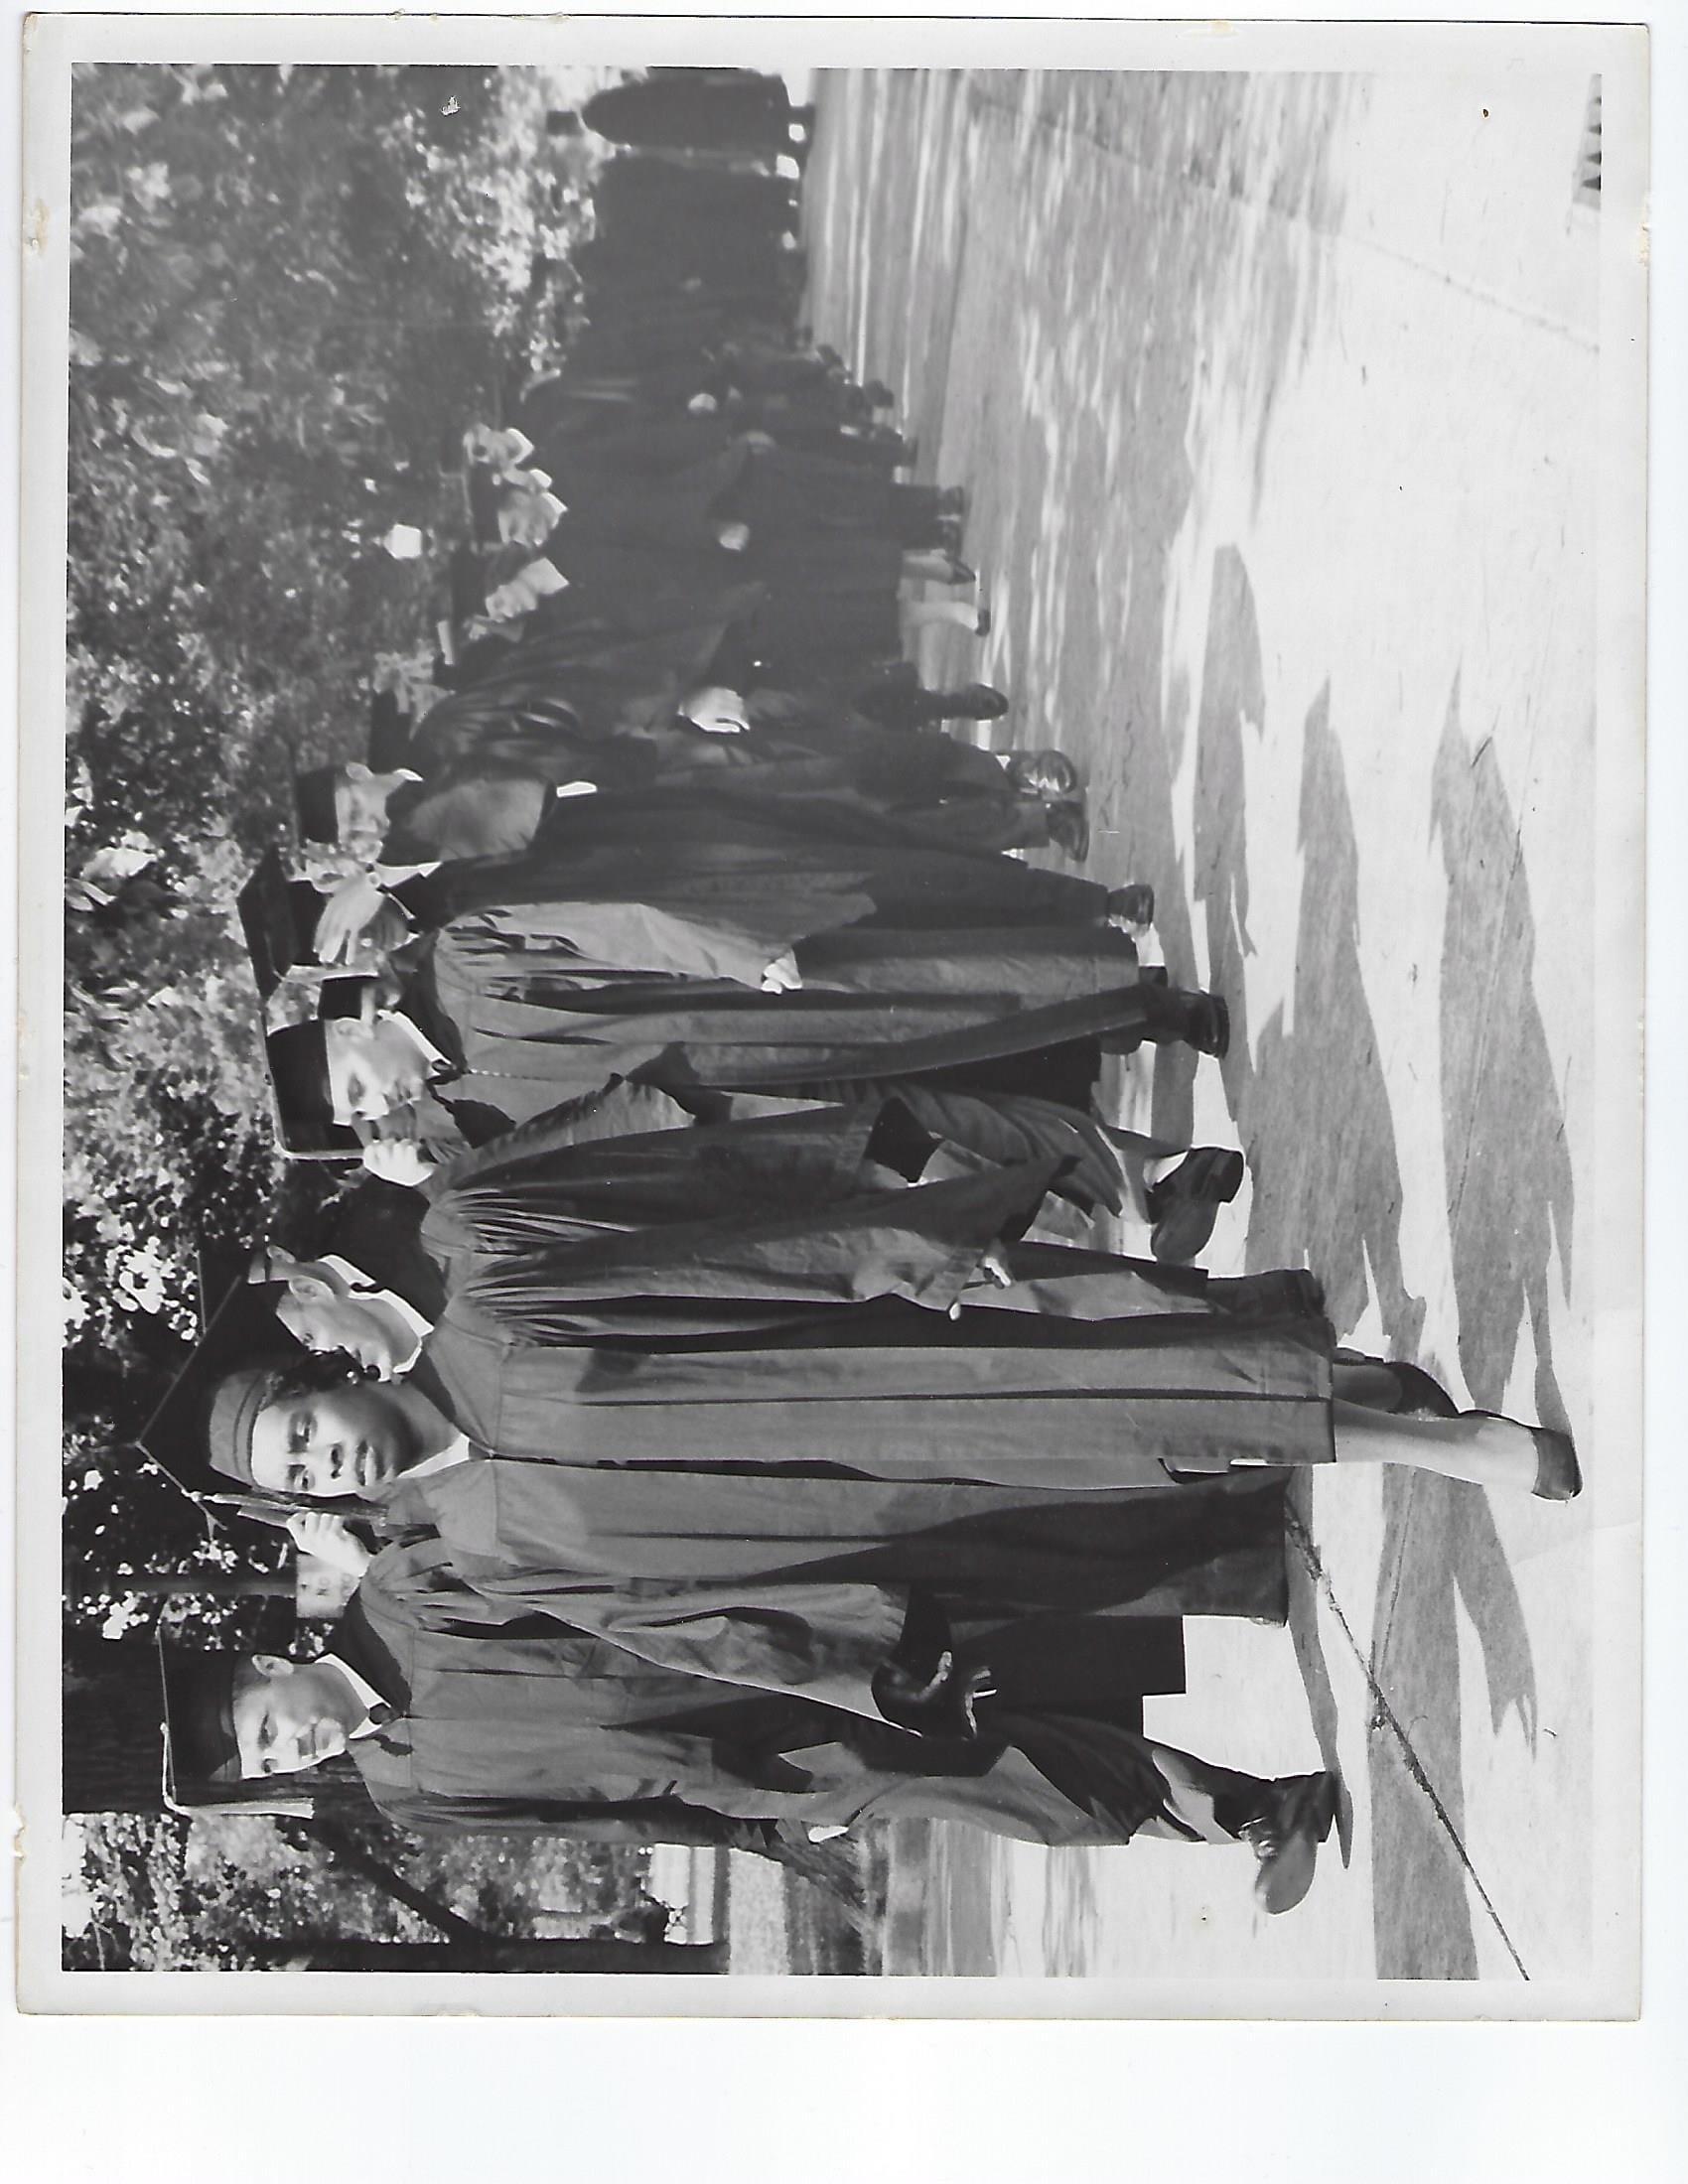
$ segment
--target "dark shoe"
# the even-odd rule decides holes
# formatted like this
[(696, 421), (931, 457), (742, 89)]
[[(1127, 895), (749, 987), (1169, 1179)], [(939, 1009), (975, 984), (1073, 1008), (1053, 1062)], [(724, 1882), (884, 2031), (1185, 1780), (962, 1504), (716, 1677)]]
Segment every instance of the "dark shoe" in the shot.
[(1050, 843), (1076, 862), (1082, 862), (1087, 855), (1090, 841), (1088, 818), (1082, 801), (1074, 798), (1048, 803), (1045, 808)]
[(1244, 1176), (1244, 1161), (1240, 1153), (1205, 1147), (1193, 1150), (1175, 1172), (1151, 1188), (1147, 1196), (1148, 1213), (1154, 1225), (1150, 1248), (1156, 1261), (1169, 1264), (1191, 1264), (1210, 1238), (1218, 1207), (1234, 1198)]
[(936, 505), (940, 516), (964, 518), (967, 508), (967, 489), (958, 485), (940, 489), (937, 494)]
[(1238, 1835), (1254, 1847), (1258, 1861), (1255, 1898), (1269, 1915), (1281, 1915), (1304, 1900), (1314, 1876), (1318, 1846), (1329, 1835), (1336, 1809), (1337, 1778), (1331, 1772), (1282, 1779), (1272, 1785), (1266, 1811), (1242, 1824)]
[(1110, 919), (1133, 925), (1144, 926), (1153, 923), (1155, 912), (1155, 892), (1152, 885), (1140, 883), (1111, 890), (1108, 899), (1108, 914)]
[(967, 564), (951, 555), (949, 573), (946, 581), (953, 587), (976, 587), (978, 582), (977, 572)]
[(999, 719), (1008, 713), (1010, 701), (1005, 694), (989, 686), (976, 682), (957, 692), (941, 694), (946, 702), (946, 717), (982, 721)]
[(935, 526), (933, 542), (936, 548), (955, 558), (959, 556), (963, 540), (963, 528), (958, 518), (941, 518)]
[(978, 611), (975, 625), (975, 636), (982, 638), (990, 634), (992, 627), (992, 616), (988, 606), (981, 606)]
[(1010, 753), (1005, 770), (1012, 784), (1023, 791), (1058, 800), (1082, 794), (1081, 779), (1076, 765), (1063, 753), (1052, 748)]
[(1569, 1501), (1581, 1494), (1583, 1481), (1573, 1442), (1568, 1434), (1550, 1429), (1538, 1427), (1530, 1429), (1537, 1452), (1538, 1470), (1533, 1492), (1536, 1497), (1556, 1501)]
[(1222, 1058), (1228, 1049), (1230, 1030), (1228, 1008), (1219, 996), (1207, 994), (1194, 994), (1186, 997), (1186, 1004), (1176, 1024), (1163, 1034), (1178, 1039), (1197, 1052)]

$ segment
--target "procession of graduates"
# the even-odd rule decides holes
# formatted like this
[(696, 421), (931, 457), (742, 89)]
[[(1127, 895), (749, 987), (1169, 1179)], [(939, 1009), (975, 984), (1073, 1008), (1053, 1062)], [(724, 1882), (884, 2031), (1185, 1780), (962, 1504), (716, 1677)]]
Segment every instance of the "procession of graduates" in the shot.
[[(345, 1163), (327, 1240), (305, 1256), (268, 1244), (220, 1299), (143, 1443), (197, 1498), (275, 1523), (357, 1584), (316, 1661), (162, 1648), (169, 1796), (189, 1809), (263, 1801), (347, 1764), (399, 1826), (550, 1831), (621, 1843), (728, 1841), (746, 1827), (830, 1836), (884, 1818), (952, 1819), (1043, 1844), (1122, 1844), (1138, 1834), (1248, 1846), (1268, 1911), (1300, 1901), (1338, 1799), (1329, 1772), (1258, 1778), (1148, 1738), (1142, 1700), (1182, 1690), (1184, 1617), (1285, 1618), (1284, 1490), (1302, 1465), (1391, 1462), (1563, 1500), (1580, 1484), (1564, 1435), (1457, 1407), (1421, 1369), (1339, 1351), (1309, 1271), (1217, 1279), (1196, 1264), (1243, 1157), (1115, 1130), (1094, 1105), (1102, 1058), (1175, 1042), (1222, 1055), (1226, 1008), (1143, 960), (1153, 889), (1088, 881), (1083, 786), (1059, 752), (983, 751), (958, 725), (1008, 710), (992, 689), (926, 690), (899, 657), (907, 630), (931, 618), (986, 629), (957, 491), (918, 482), (889, 400), (802, 330), (796, 185), (810, 126), (776, 77), (657, 69), (551, 123), (606, 139), (568, 362), (464, 435), (469, 530), (452, 566), (454, 616), (425, 696), (377, 695), (367, 749), (296, 781), (300, 841), (267, 855), (242, 894), (280, 1142), (289, 1155)], [(1109, 1214), (1121, 1253), (1071, 1242)]]

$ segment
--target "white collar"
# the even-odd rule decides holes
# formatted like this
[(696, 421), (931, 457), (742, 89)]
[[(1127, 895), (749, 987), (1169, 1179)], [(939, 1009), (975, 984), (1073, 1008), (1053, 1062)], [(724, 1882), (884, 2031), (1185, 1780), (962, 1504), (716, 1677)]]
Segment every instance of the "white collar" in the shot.
[(354, 1741), (375, 1733), (375, 1724), (371, 1717), (377, 1707), (387, 1708), (391, 1704), (339, 1655), (330, 1651), (319, 1657), (319, 1665), (329, 1665), (343, 1677), (364, 1709), (363, 1718), (359, 1724), (349, 1731), (349, 1739)]
[(335, 1254), (326, 1254), (320, 1263), (336, 1272), (360, 1302), (381, 1304), (393, 1312), (412, 1336), (412, 1349), (396, 1367), (396, 1374), (402, 1375), (414, 1365), (424, 1340), (433, 1330), (433, 1323), (397, 1293), (378, 1286), (352, 1263)]
[(430, 1476), (462, 1463), (472, 1457), (473, 1449), (468, 1436), (460, 1433), (441, 1450), (406, 1469), (401, 1475), (404, 1480)]
[(390, 1021), (401, 1025), (427, 1063), (431, 1074), (448, 1065), (446, 1056), (428, 1037), (415, 1021), (397, 1009), (381, 1012)]

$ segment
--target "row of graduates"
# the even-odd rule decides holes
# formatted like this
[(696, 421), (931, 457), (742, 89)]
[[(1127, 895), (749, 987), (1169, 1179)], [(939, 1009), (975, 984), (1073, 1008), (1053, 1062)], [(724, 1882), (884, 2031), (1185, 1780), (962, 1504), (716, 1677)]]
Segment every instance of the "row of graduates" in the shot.
[[(326, 1245), (234, 1284), (144, 1439), (184, 1486), (276, 1517), (359, 1581), (322, 1661), (165, 1655), (174, 1794), (222, 1800), (347, 1755), (383, 1811), (405, 1825), (558, 1828), (633, 1841), (718, 1839), (722, 1827), (851, 1828), (883, 1816), (958, 1818), (1039, 1843), (1121, 1843), (1140, 1832), (1252, 1844), (1269, 1910), (1300, 1900), (1337, 1797), (1330, 1774), (1246, 1777), (1144, 1736), (1142, 1695), (1178, 1688), (1184, 1615), (1284, 1616), (1283, 1484), (1297, 1465), (1391, 1460), (1563, 1498), (1578, 1482), (1564, 1437), (1455, 1408), (1417, 1369), (1338, 1353), (1313, 1278), (1298, 1269), (1221, 1282), (1191, 1266), (1240, 1158), (1113, 1132), (1092, 1111), (1101, 1054), (1171, 1040), (1221, 1053), (1229, 1030), (1219, 998), (1178, 989), (1137, 960), (1148, 899), (1006, 855), (1057, 843), (1075, 783), (1050, 755), (1010, 768), (929, 721), (955, 704), (883, 667), (898, 610), (871, 627), (840, 581), (852, 554), (956, 553), (955, 506), (903, 485), (834, 361), (770, 329), (687, 355), (676, 329), (721, 272), (668, 265), (662, 365), (594, 353), (536, 394), (514, 429), (473, 436), (472, 498), (489, 559), (453, 689), (374, 751), (298, 784), (313, 880), (266, 858), (240, 903), (265, 1006), (299, 1015), (265, 1039), (281, 1135), (290, 1150), (362, 1160)], [(833, 431), (869, 452), (782, 445), (772, 409), (746, 430), (734, 402), (780, 391), (835, 389)], [(1070, 1216), (1109, 1210), (1140, 1227), (1141, 1257), (1075, 1248)], [(650, 329), (662, 299), (628, 295), (599, 324)]]

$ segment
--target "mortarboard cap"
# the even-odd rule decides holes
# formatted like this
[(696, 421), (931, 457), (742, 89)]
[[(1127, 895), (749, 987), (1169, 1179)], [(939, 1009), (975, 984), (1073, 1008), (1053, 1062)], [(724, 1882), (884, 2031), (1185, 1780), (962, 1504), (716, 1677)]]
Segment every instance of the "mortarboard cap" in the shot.
[(326, 897), (310, 881), (288, 879), (278, 852), (273, 848), (266, 852), (237, 896), (237, 907), (260, 1001), (266, 1003), (285, 979), (299, 967), (316, 967), (315, 936)]
[(335, 792), (341, 773), (340, 766), (320, 766), (294, 774), (295, 813), (300, 834), (303, 840), (329, 845), (338, 844), (340, 828)]
[(166, 1747), (166, 1791), (171, 1802), (192, 1805), (208, 1802), (204, 1793), (222, 1791), (242, 1781), (233, 1723), (233, 1696), (235, 1677), (242, 1655), (188, 1651), (160, 1637), (158, 1642)]
[(317, 1018), (266, 1033), (265, 1056), (270, 1081), (279, 1143), (288, 1157), (326, 1160), (357, 1157), (362, 1146), (354, 1131), (335, 1120), (322, 1023), (361, 1015), (373, 983), (365, 978), (344, 977), (325, 981), (319, 991)]
[(412, 723), (410, 715), (401, 705), (395, 691), (381, 690), (371, 696), (366, 762), (373, 772), (390, 773), (408, 764)]
[(209, 1458), (208, 1420), (216, 1391), (230, 1373), (255, 1362), (297, 1364), (303, 1355), (281, 1330), (274, 1314), (285, 1285), (277, 1283), (253, 1284), (243, 1278), (225, 1283), (225, 1269), (214, 1265), (209, 1253), (201, 1252), (202, 1298), (211, 1289), (211, 1310), (204, 1311), (202, 1333), (162, 1401), (136, 1436), (139, 1446), (191, 1498), (230, 1499), (240, 1507), (235, 1481), (211, 1468)]
[(474, 538), (482, 545), (495, 546), (501, 543), (499, 511), (503, 496), (497, 475), (490, 465), (476, 461), (468, 466), (466, 477), (467, 493)]

